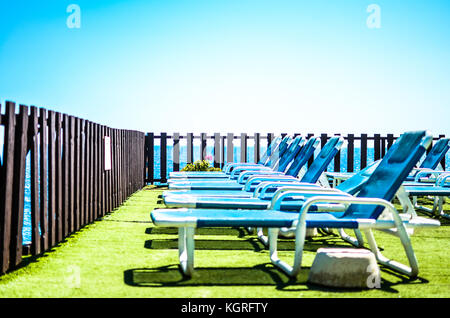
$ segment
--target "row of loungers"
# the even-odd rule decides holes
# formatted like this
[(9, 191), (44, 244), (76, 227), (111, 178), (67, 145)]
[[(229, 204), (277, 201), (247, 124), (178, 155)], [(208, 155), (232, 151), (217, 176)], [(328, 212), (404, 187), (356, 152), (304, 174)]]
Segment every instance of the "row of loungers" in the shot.
[[(362, 246), (364, 233), (370, 248), (380, 263), (410, 277), (416, 277), (419, 271), (418, 264), (408, 235), (415, 228), (432, 228), (440, 226), (440, 221), (417, 216), (407, 195), (437, 195), (441, 197), (450, 195), (449, 179), (442, 178), (440, 185), (408, 184), (406, 180), (432, 143), (432, 137), (426, 130), (403, 133), (387, 152), (383, 159), (375, 162), (333, 188), (327, 187), (327, 182), (319, 182), (328, 165), (343, 145), (343, 137), (332, 137), (322, 149), (307, 169), (308, 162), (318, 147), (319, 139), (312, 136), (307, 142), (303, 137), (289, 138), (276, 138), (257, 164), (227, 164), (222, 172), (207, 173), (197, 172), (176, 172), (170, 174), (169, 189), (163, 193), (164, 203), (171, 209), (156, 209), (151, 212), (151, 219), (156, 226), (179, 228), (179, 261), (184, 275), (192, 276), (194, 269), (194, 233), (196, 228), (209, 227), (236, 227), (257, 228), (258, 237), (269, 247), (271, 262), (291, 277), (297, 276), (301, 268), (306, 228), (338, 229), (343, 239), (356, 246)], [(372, 232), (373, 229), (388, 231), (398, 236), (407, 256), (408, 265), (388, 259), (381, 254)], [(277, 241), (279, 232), (295, 234), (295, 255), (293, 265), (287, 264), (277, 256)], [(397, 194), (406, 213), (399, 213), (391, 202)], [(345, 233), (345, 229), (354, 231), (356, 239)], [(441, 150), (446, 152), (450, 146), (448, 140)], [(268, 228), (268, 238), (263, 235), (262, 228)]]

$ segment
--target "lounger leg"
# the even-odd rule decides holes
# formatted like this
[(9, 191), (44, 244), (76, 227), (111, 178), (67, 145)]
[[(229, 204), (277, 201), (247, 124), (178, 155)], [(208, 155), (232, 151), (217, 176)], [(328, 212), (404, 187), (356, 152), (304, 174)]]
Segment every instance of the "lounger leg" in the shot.
[(194, 271), (194, 247), (195, 249), (194, 240), (194, 235), (195, 229), (190, 227), (180, 227), (179, 230), (178, 246), (179, 252), (179, 259), (181, 268), (183, 273), (187, 276), (192, 276)]
[(437, 215), (445, 218), (450, 219), (450, 215), (445, 213), (443, 210), (443, 206), (445, 202), (445, 198), (446, 197), (442, 196), (440, 198), (439, 196), (438, 210)]
[(257, 228), (257, 235), (258, 239), (262, 242), (265, 247), (269, 246), (269, 241), (268, 237), (264, 235), (263, 230), (263, 228)]
[(270, 228), (268, 229), (269, 233), (269, 243), (270, 259), (273, 264), (284, 272), (289, 276), (294, 277), (298, 274), (299, 269), (294, 262), (294, 267), (292, 267), (283, 261), (279, 259), (277, 252), (277, 245), (279, 230), (278, 228)]
[(418, 263), (416, 258), (408, 235), (404, 227), (402, 229), (398, 227), (397, 229), (399, 237), (401, 241), (411, 267), (409, 267), (396, 261), (389, 259), (382, 255), (378, 247), (372, 232), (370, 229), (363, 230), (368, 241), (370, 248), (375, 255), (378, 262), (394, 270), (407, 275), (414, 279), (418, 274)]
[(344, 229), (340, 228), (342, 229), (338, 229), (339, 234), (343, 240), (355, 246), (356, 247), (362, 247), (364, 244), (364, 240), (362, 235), (360, 231), (356, 229), (354, 231), (356, 238), (352, 237), (345, 232)]
[(404, 213), (412, 215), (414, 217), (418, 216), (417, 215), (415, 209), (415, 208), (408, 195), (402, 186), (398, 191), (396, 194), (396, 195), (400, 202)]

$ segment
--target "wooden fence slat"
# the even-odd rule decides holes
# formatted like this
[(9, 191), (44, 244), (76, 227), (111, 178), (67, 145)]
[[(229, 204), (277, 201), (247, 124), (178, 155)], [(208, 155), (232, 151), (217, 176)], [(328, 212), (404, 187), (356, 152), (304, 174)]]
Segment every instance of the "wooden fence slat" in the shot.
[(192, 163), (194, 162), (193, 151), (193, 133), (188, 133), (187, 136), (186, 141), (187, 139), (187, 164)]
[(260, 133), (255, 133), (254, 136), (254, 163), (258, 163), (261, 158), (260, 140)]
[(364, 169), (367, 165), (367, 134), (361, 134), (361, 143), (360, 147), (361, 151), (360, 158), (360, 170)]
[(180, 134), (178, 133), (174, 133), (173, 138), (173, 156), (172, 154), (173, 160), (173, 171), (179, 171), (180, 169)]
[(2, 181), (0, 184), (0, 211), (1, 239), (0, 243), (1, 259), (1, 273), (5, 273), (9, 269), (10, 253), (11, 229), (12, 206), (14, 165), (15, 127), (15, 103), (6, 101), (5, 116), (3, 121), (5, 126), (4, 133), (4, 143), (2, 171)]
[(381, 157), (381, 138), (380, 134), (374, 134), (374, 161), (379, 160)]
[(62, 209), (62, 237), (66, 237), (69, 233), (69, 216), (70, 212), (69, 205), (69, 186), (69, 149), (70, 148), (69, 141), (69, 132), (70, 128), (69, 121), (69, 117), (66, 113), (63, 116), (63, 122), (62, 126), (63, 130), (63, 138), (62, 167), (62, 184), (62, 200), (63, 204)]
[(167, 180), (167, 133), (161, 133), (160, 148), (160, 175), (161, 183), (165, 183)]
[[(335, 172), (339, 172), (341, 171), (340, 167), (341, 163), (341, 150), (339, 150), (335, 156), (333, 160), (334, 162), (334, 170)], [(340, 134), (335, 134), (335, 136), (340, 136)]]
[(21, 105), (19, 106), (20, 111), (18, 116), (16, 116), (16, 126), (14, 164), (13, 186), (12, 201), (11, 232), (10, 261), (9, 268), (11, 269), (20, 264), (22, 258), (23, 240), (22, 234), (24, 202), (25, 175), (28, 135), (28, 107)]
[[(321, 143), (321, 150), (324, 147), (328, 140), (328, 135), (326, 133), (322, 133), (320, 137)], [(329, 170), (326, 167), (325, 171)]]
[(48, 234), (49, 246), (53, 246), (56, 244), (56, 240), (55, 233), (56, 235), (55, 221), (56, 199), (56, 167), (55, 158), (56, 154), (55, 141), (55, 114), (53, 111), (49, 111), (48, 114)]
[(240, 140), (240, 161), (243, 162), (247, 162), (247, 134), (245, 133), (241, 133)]
[(41, 253), (41, 244), (39, 226), (40, 228), (40, 217), (39, 194), (39, 157), (38, 150), (39, 152), (38, 143), (38, 112), (37, 107), (31, 106), (30, 111), (29, 131), (30, 133), (30, 179), (31, 201), (31, 223), (32, 227), (31, 236), (31, 254), (36, 255)]
[(354, 172), (354, 134), (348, 134), (347, 139), (347, 172)]
[[(154, 155), (154, 133), (150, 133), (148, 137), (148, 148), (149, 158), (151, 158), (148, 163), (148, 177), (152, 184), (153, 184), (154, 176), (154, 159), (153, 161)], [(122, 159), (121, 161), (122, 165), (122, 169), (123, 169), (123, 154), (122, 152)], [(122, 146), (123, 136), (124, 132), (122, 132), (121, 143)], [(123, 174), (123, 170), (122, 170), (122, 181), (123, 179)]]
[(80, 187), (79, 192), (79, 217), (78, 215), (79, 223), (79, 229), (86, 224), (85, 215), (85, 179), (86, 167), (85, 154), (86, 150), (85, 129), (86, 124), (84, 119), (79, 119), (79, 131), (78, 129), (79, 137), (79, 183)]
[(227, 162), (233, 162), (234, 160), (234, 146), (233, 141), (234, 137), (233, 133), (228, 133), (227, 136)]
[[(447, 170), (445, 169), (446, 167), (446, 157), (445, 154), (440, 163), (443, 169), (443, 170)], [(440, 134), (439, 137), (439, 139), (444, 138), (445, 138), (445, 135), (444, 134)]]
[(56, 133), (55, 139), (56, 141), (56, 154), (55, 158), (56, 168), (56, 192), (55, 196), (56, 200), (56, 232), (57, 242), (61, 242), (63, 238), (63, 187), (62, 152), (62, 142), (63, 138), (62, 125), (62, 118), (63, 118), (61, 113), (56, 113), (56, 129), (55, 127)]
[(69, 198), (68, 196), (69, 202), (69, 233), (73, 233), (75, 229), (74, 211), (75, 207), (75, 188), (74, 190), (75, 184), (75, 117), (69, 115)]
[(205, 160), (207, 153), (206, 155), (207, 149), (207, 134), (205, 133), (201, 133), (200, 136), (200, 160)]
[(40, 131), (40, 150), (39, 154), (40, 158), (40, 202), (41, 240), (41, 245), (44, 250), (46, 250), (49, 248), (48, 235), (48, 200), (47, 196), (48, 180), (47, 154), (48, 148), (48, 135), (47, 116), (47, 112), (44, 108), (40, 108), (40, 115), (39, 119)]
[(220, 168), (221, 166), (221, 155), (220, 157), (221, 151), (221, 138), (220, 133), (214, 133), (214, 167), (216, 168)]

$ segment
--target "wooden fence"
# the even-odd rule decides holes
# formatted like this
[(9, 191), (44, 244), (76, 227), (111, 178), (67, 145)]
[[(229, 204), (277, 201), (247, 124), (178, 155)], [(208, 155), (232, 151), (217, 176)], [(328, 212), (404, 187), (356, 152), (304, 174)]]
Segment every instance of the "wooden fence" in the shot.
[(29, 182), (31, 193), (31, 244), (26, 251), (34, 256), (48, 250), (85, 225), (90, 223), (116, 208), (132, 193), (143, 187), (144, 133), (128, 130), (114, 129), (93, 122), (42, 108), (19, 106), (19, 111), (16, 115), (16, 105), (12, 102), (6, 102), (4, 114), (0, 118), (0, 123), (4, 128), (3, 154), (0, 179), (0, 273), (4, 273), (20, 264), (22, 260), (23, 250), (23, 239), (22, 235), (27, 154), (29, 158)]
[[(274, 137), (274, 133), (263, 134), (259, 133), (251, 134), (242, 133), (238, 135), (231, 133), (223, 134), (215, 133), (211, 135), (204, 133), (197, 135), (190, 133), (183, 135), (176, 133), (170, 135), (166, 133), (155, 134), (154, 132), (148, 132), (145, 137), (145, 154), (144, 177), (146, 183), (159, 183), (163, 184), (167, 182), (168, 168), (168, 146), (170, 142), (172, 146), (172, 171), (179, 171), (181, 167), (180, 155), (181, 143), (185, 143), (187, 155), (186, 163), (192, 163), (194, 160), (194, 141), (197, 140), (199, 144), (198, 157), (201, 161), (207, 157), (207, 144), (208, 140), (212, 140), (213, 149), (212, 154), (213, 158), (212, 163), (215, 167), (221, 167), (227, 162), (239, 161), (242, 162), (248, 162), (248, 142), (252, 139), (254, 150), (254, 162), (258, 161), (262, 155), (261, 150), (261, 145), (268, 145)], [(343, 149), (346, 149), (347, 162), (345, 170), (349, 172), (366, 167), (369, 159), (376, 160), (382, 158), (398, 136), (394, 136), (394, 134), (388, 134), (384, 136), (380, 134), (375, 134), (371, 136), (367, 134), (361, 134), (359, 135), (350, 134), (342, 136), (345, 141)], [(334, 171), (340, 172), (343, 168), (341, 164), (342, 154), (342, 149), (334, 159)], [(239, 139), (240, 154), (240, 158), (234, 158), (234, 141)], [(322, 133), (319, 135), (321, 142), (322, 147), (332, 136)], [(155, 145), (159, 143), (159, 158), (155, 157)], [(159, 176), (155, 176), (155, 163), (159, 165)], [(355, 158), (355, 147), (359, 147), (359, 158)], [(368, 149), (373, 149), (373, 153), (372, 157), (368, 157)], [(304, 135), (307, 139), (315, 135), (310, 133)], [(445, 158), (441, 161), (441, 165), (445, 168)], [(433, 140), (444, 137), (444, 135), (440, 135)], [(292, 135), (295, 136), (301, 135), (300, 132)], [(334, 136), (339, 136), (342, 134), (335, 134)], [(357, 162), (359, 162), (359, 166), (355, 166)], [(283, 137), (288, 134), (282, 133)], [(314, 160), (312, 157), (310, 163)]]

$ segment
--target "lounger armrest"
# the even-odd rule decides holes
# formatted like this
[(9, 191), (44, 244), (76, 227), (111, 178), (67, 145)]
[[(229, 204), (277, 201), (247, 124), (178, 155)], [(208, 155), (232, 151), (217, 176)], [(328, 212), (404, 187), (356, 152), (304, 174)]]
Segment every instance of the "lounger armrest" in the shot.
[(450, 172), (442, 172), (438, 177), (436, 181), (436, 186), (439, 186), (444, 187), (448, 179), (450, 179)]
[(232, 170), (236, 168), (237, 167), (245, 167), (243, 166), (250, 167), (263, 167), (265, 166), (255, 163), (228, 163), (223, 167), (223, 171), (227, 174), (230, 174)]
[[(264, 198), (267, 197), (274, 197), (279, 188), (286, 187), (293, 187), (297, 189), (313, 189), (326, 190), (316, 184), (304, 183), (300, 182), (283, 182), (277, 181), (279, 182), (263, 182), (259, 184), (256, 188), (254, 192), (254, 197)], [(268, 193), (266, 192), (271, 189), (278, 189), (273, 192)]]
[(260, 183), (264, 181), (284, 181), (288, 182), (290, 181), (294, 182), (298, 182), (298, 179), (294, 177), (290, 176), (282, 175), (254, 175), (250, 177), (249, 177), (245, 184), (244, 189), (244, 191), (250, 191), (251, 187)]
[(420, 168), (415, 175), (415, 180), (416, 182), (420, 182), (420, 178), (432, 175), (436, 177), (440, 175), (442, 172), (443, 171), (438, 171), (427, 168)]
[[(391, 202), (378, 198), (367, 198), (348, 196), (350, 197), (342, 196), (319, 196), (308, 198), (303, 204), (299, 214), (297, 226), (297, 231), (298, 233), (301, 227), (305, 227), (306, 215), (312, 206), (322, 203), (342, 204), (347, 205), (355, 204), (362, 205), (376, 205), (384, 207), (386, 211), (391, 212), (394, 222), (393, 226), (386, 223), (388, 227), (396, 227), (398, 231), (403, 232), (399, 235), (408, 236), (402, 219), (399, 213)], [(361, 219), (362, 222), (358, 222), (360, 229), (373, 227), (377, 220), (369, 218)], [(297, 191), (287, 191), (278, 199), (282, 200), (284, 196), (293, 195)]]
[(245, 184), (245, 183), (251, 176), (258, 175), (263, 175), (278, 176), (282, 176), (286, 175), (284, 173), (271, 170), (254, 170), (250, 171), (245, 171), (241, 173), (237, 179), (237, 182), (240, 184)]
[(297, 187), (294, 183), (293, 185), (284, 186), (277, 190), (273, 195), (269, 209), (280, 210), (281, 204), (284, 199), (295, 197), (301, 197), (306, 194), (317, 194), (317, 196), (323, 195), (324, 193), (329, 194), (336, 194), (336, 196), (343, 196), (352, 198), (353, 196), (347, 193), (335, 188), (316, 188), (304, 186)]
[(258, 166), (250, 166), (244, 167), (246, 166), (240, 166), (242, 167), (237, 167), (232, 170), (230, 175), (230, 179), (237, 179), (241, 173), (248, 171), (273, 171), (271, 168)]

